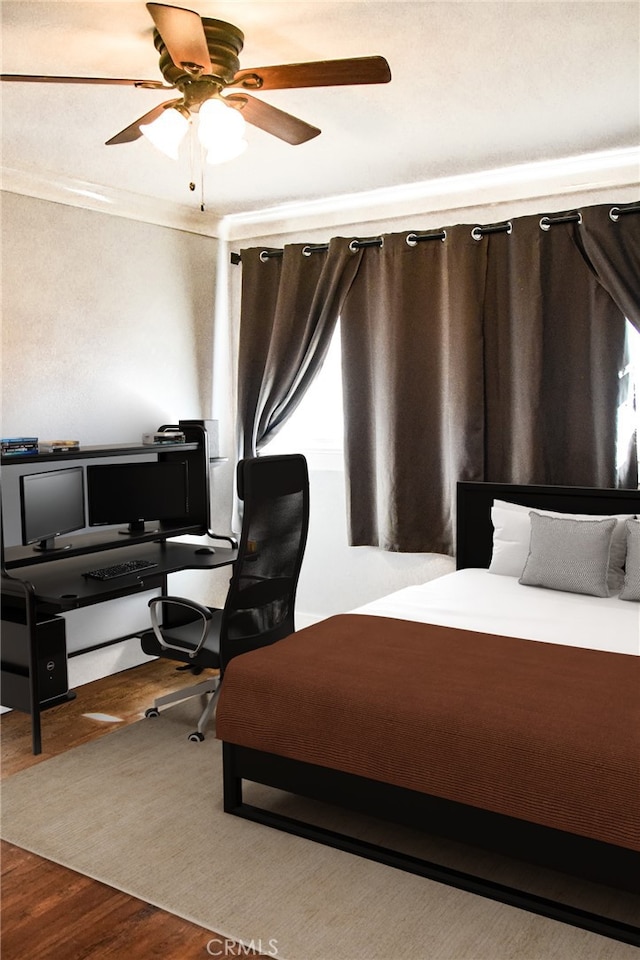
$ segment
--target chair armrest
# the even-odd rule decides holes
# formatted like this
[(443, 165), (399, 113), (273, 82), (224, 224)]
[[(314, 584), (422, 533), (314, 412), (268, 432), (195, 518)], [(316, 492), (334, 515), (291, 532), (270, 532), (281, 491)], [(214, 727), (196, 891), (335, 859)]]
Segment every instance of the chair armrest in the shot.
[(207, 535), (212, 539), (221, 540), (225, 541), (229, 543), (233, 549), (238, 549), (238, 541), (235, 537), (226, 535), (222, 535), (218, 534), (211, 530), (207, 530)]
[(194, 600), (182, 597), (166, 595), (162, 595), (154, 597), (149, 600), (148, 605), (151, 610), (160, 603), (169, 603), (188, 608), (201, 615), (206, 620), (211, 620), (213, 615), (211, 609)]
[[(160, 646), (166, 649), (173, 649), (188, 654), (190, 658), (195, 658), (199, 652), (205, 640), (208, 630), (208, 625), (212, 618), (212, 610), (197, 602), (186, 598), (171, 596), (158, 596), (151, 598), (148, 604), (150, 611), (151, 624), (153, 632)], [(158, 619), (158, 613), (157, 608), (162, 604), (168, 604), (189, 609), (198, 615), (202, 619), (201, 635), (196, 645), (192, 650), (185, 646), (173, 643), (165, 637)]]

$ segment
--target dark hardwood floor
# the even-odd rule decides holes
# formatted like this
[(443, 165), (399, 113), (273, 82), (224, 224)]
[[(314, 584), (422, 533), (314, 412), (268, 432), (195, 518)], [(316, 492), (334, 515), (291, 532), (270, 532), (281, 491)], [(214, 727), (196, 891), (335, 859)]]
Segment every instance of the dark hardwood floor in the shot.
[[(25, 960), (28, 956), (44, 960), (160, 960), (194, 960), (213, 956), (223, 958), (256, 955), (214, 933), (77, 873), (2, 841), (1, 846), (1, 908), (0, 943), (2, 960)], [(176, 673), (174, 663), (154, 661), (121, 674), (79, 687), (77, 699), (43, 713), (43, 754), (33, 757), (29, 716), (14, 711), (0, 716), (1, 774), (3, 779), (25, 768), (108, 733), (121, 726), (138, 720), (157, 694), (194, 682), (190, 673)], [(93, 712), (119, 718), (118, 722), (106, 722), (85, 716)]]

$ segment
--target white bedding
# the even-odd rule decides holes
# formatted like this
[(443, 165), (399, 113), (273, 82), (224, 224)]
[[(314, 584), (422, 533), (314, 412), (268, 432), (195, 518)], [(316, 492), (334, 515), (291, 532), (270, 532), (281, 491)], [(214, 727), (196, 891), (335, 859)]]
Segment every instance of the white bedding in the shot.
[(420, 585), (407, 587), (358, 608), (351, 612), (431, 623), (474, 631), (635, 655), (640, 655), (640, 603), (620, 600), (617, 596), (602, 598), (521, 585), (517, 578), (493, 574), (484, 569), (463, 569)]

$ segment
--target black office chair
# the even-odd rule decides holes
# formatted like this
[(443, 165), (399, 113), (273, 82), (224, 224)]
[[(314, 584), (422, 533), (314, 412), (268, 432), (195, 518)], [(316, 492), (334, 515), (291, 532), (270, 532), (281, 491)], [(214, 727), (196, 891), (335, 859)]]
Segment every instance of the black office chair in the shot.
[(306, 544), (309, 519), (309, 486), (306, 460), (301, 454), (251, 458), (240, 461), (237, 471), (238, 496), (243, 502), (243, 522), (238, 551), (224, 608), (214, 609), (182, 597), (160, 596), (150, 600), (152, 630), (141, 636), (142, 649), (147, 654), (180, 661), (197, 674), (208, 667), (218, 670), (220, 675), (158, 698), (145, 716), (158, 716), (160, 706), (199, 695), (209, 698), (195, 731), (188, 736), (190, 740), (201, 741), (214, 709), (227, 664), (235, 656), (272, 643), (294, 632), (294, 606), (298, 580)]

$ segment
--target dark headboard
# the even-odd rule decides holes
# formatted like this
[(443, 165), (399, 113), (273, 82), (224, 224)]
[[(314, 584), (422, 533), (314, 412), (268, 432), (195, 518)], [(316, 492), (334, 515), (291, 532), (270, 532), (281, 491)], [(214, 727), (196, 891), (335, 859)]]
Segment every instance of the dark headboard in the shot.
[(493, 530), (490, 513), (494, 498), (530, 507), (560, 512), (590, 514), (640, 514), (640, 490), (587, 488), (537, 485), (519, 485), (476, 482), (458, 482), (457, 487), (457, 535), (456, 560), (457, 570), (469, 567), (488, 568), (491, 561)]

